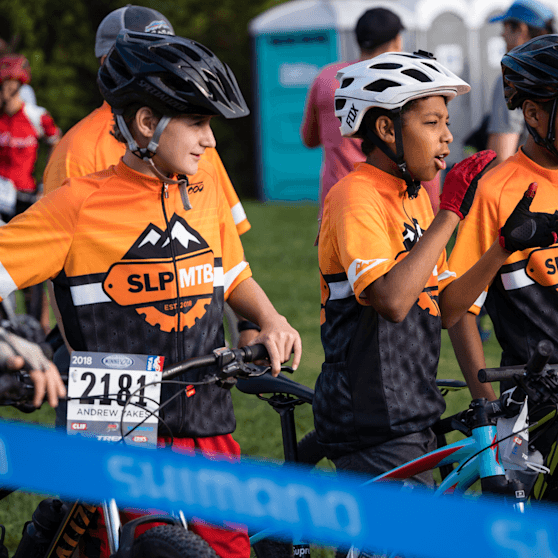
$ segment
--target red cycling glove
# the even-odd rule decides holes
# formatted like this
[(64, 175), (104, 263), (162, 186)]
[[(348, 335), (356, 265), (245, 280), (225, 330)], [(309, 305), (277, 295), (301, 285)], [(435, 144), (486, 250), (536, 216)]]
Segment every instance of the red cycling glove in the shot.
[(529, 209), (537, 190), (537, 183), (531, 183), (521, 199), (499, 232), (499, 244), (507, 251), (511, 253), (529, 248), (546, 247), (556, 243), (558, 239), (558, 212), (551, 214), (540, 212), (531, 212)]
[(486, 166), (498, 155), (492, 150), (485, 150), (476, 153), (457, 164), (448, 173), (445, 179), (442, 192), (440, 198), (440, 208), (454, 212), (462, 219), (466, 217), (472, 205), (479, 180), (484, 173)]

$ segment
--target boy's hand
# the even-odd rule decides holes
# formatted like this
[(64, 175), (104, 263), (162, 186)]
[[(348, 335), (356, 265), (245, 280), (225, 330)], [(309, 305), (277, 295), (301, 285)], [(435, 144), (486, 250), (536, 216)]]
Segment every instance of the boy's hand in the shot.
[(489, 150), (483, 150), (467, 158), (455, 165), (447, 175), (444, 182), (442, 193), (440, 197), (440, 209), (445, 209), (454, 212), (462, 219), (466, 217), (472, 205), (479, 180), (484, 173), (488, 164), (497, 156), (496, 152)]
[(499, 232), (499, 244), (507, 251), (511, 253), (524, 250), (528, 248), (547, 247), (557, 242), (558, 238), (558, 212), (551, 214), (539, 212), (531, 212), (529, 209), (537, 190), (537, 183), (531, 183), (521, 199)]
[(277, 318), (269, 325), (261, 325), (261, 331), (257, 337), (250, 342), (249, 345), (260, 343), (264, 344), (267, 348), (272, 370), (272, 374), (275, 378), (280, 372), (282, 363), (286, 362), (290, 359), (292, 354), (294, 354), (292, 367), (295, 371), (300, 363), (301, 353), (301, 340), (300, 336), (296, 330), (292, 328), (284, 317), (277, 314)]

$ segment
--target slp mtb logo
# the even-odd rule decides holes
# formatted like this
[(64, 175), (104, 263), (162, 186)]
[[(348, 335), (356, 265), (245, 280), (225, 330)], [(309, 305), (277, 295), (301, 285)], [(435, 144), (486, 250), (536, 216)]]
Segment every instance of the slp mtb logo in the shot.
[(346, 120), (347, 125), (351, 128), (353, 128), (358, 112), (356, 108), (353, 103), (350, 109), (348, 114)]
[[(193, 327), (197, 320), (204, 316), (213, 296), (214, 268), (214, 254), (202, 236), (188, 225), (185, 220), (175, 214), (170, 221), (168, 231), (164, 231), (152, 224), (147, 227), (121, 261), (111, 266), (103, 283), (103, 290), (115, 302), (121, 306), (134, 308), (150, 324), (154, 326), (158, 325), (162, 331), (169, 332), (176, 329), (180, 312), (180, 329)], [(180, 297), (180, 307), (176, 299)]]

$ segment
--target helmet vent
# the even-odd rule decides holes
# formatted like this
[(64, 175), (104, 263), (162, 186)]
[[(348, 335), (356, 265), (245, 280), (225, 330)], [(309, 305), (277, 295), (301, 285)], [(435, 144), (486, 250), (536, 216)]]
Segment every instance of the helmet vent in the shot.
[(427, 62), (424, 62), (423, 65), (427, 66), (433, 70), (439, 73), (441, 73), (439, 69), (435, 66), (434, 65)]
[(192, 49), (184, 45), (180, 44), (175, 44), (171, 46), (174, 48), (172, 49), (176, 50), (192, 59), (193, 61), (197, 62), (201, 61), (201, 56), (196, 52)]
[(346, 103), (346, 99), (336, 99), (335, 102), (335, 110), (340, 111), (338, 110), (342, 110)]
[(433, 80), (425, 74), (422, 72), (416, 69), (407, 69), (409, 70), (404, 70), (400, 73), (402, 73), (421, 82), (432, 82)]
[(402, 84), (389, 80), (381, 79), (370, 84), (364, 88), (364, 90), (376, 92), (381, 92), (389, 88), (394, 87), (398, 87)]
[(369, 68), (372, 69), (392, 70), (401, 68), (402, 66), (401, 64), (393, 63), (381, 63), (370, 66)]
[(348, 79), (344, 79), (342, 83), (340, 88), (345, 88), (352, 84), (354, 80), (354, 78), (346, 78)]
[(552, 67), (550, 68), (555, 68), (556, 64), (556, 56), (553, 56), (543, 52), (534, 55), (535, 60), (540, 63)]

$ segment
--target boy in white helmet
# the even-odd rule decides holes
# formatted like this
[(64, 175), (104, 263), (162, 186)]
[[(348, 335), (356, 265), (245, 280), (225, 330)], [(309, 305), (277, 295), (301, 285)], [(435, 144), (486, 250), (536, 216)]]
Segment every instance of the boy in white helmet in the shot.
[[(363, 151), (368, 159), (331, 189), (326, 198), (319, 242), (319, 260), (322, 298), (321, 333), (326, 358), (316, 385), (314, 413), (319, 442), (338, 468), (354, 470), (376, 476), (436, 448), (435, 436), (430, 428), (444, 411), (445, 403), (435, 383), (440, 347), (440, 329), (455, 324), (492, 278), (509, 255), (496, 240), (476, 266), (457, 280), (448, 267), (444, 248), (457, 224), (469, 211), (480, 175), (496, 153), (483, 151), (458, 164), (446, 177), (438, 215), (434, 219), (429, 199), (419, 182), (431, 180), (444, 168), (453, 138), (448, 127), (447, 101), (470, 90), (470, 86), (442, 66), (428, 53), (387, 53), (344, 69), (337, 76), (340, 86), (335, 95), (335, 107), (343, 136), (364, 138)], [(505, 239), (529, 218), (542, 233), (535, 235), (539, 245), (554, 243), (558, 222), (546, 214), (530, 214), (525, 197), (502, 228), (501, 234)], [(430, 473), (416, 476), (418, 482), (432, 484)]]

